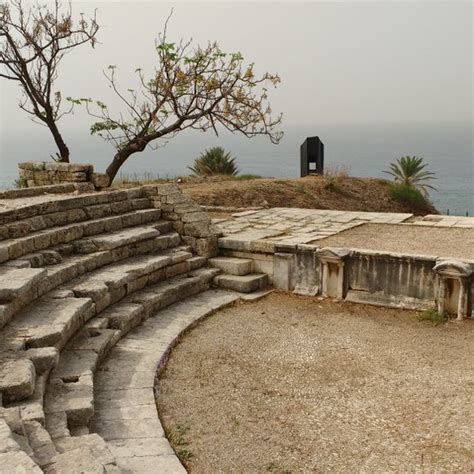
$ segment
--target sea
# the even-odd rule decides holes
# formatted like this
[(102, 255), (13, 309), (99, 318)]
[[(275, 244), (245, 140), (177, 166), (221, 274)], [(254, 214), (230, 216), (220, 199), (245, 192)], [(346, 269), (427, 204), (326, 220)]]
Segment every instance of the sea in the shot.
[[(284, 137), (278, 145), (273, 145), (267, 137), (261, 136), (249, 139), (239, 134), (223, 133), (218, 136), (210, 132), (184, 131), (171, 140), (159, 142), (158, 147), (132, 156), (121, 170), (121, 175), (133, 178), (170, 178), (191, 174), (188, 168), (203, 151), (214, 146), (222, 146), (234, 156), (241, 173), (272, 177), (299, 177), (300, 146), (307, 137), (319, 136), (325, 145), (325, 168), (332, 170), (343, 170), (352, 176), (392, 178), (385, 173), (391, 162), (403, 156), (421, 156), (428, 165), (427, 170), (434, 172), (437, 179), (431, 182), (438, 190), (430, 192), (430, 199), (441, 214), (474, 216), (474, 168), (472, 123), (404, 123), (352, 124), (336, 125), (316, 122), (310, 125), (290, 126), (283, 125)], [(12, 187), (17, 176), (17, 162), (31, 160), (48, 160), (55, 151), (47, 130), (40, 129), (26, 137), (1, 134), (0, 161), (0, 188)], [(70, 148), (72, 161), (94, 164), (97, 171), (104, 171), (115, 150), (111, 145), (103, 142), (97, 137), (90, 137), (86, 128), (84, 130), (66, 129), (63, 134)]]

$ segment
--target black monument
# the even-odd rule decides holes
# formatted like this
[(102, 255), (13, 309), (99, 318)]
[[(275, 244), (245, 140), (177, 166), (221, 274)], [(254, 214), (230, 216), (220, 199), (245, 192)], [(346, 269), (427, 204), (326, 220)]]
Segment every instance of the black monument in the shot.
[(319, 137), (308, 137), (301, 146), (300, 153), (301, 177), (303, 177), (313, 173), (319, 174), (323, 174), (324, 170), (324, 145)]

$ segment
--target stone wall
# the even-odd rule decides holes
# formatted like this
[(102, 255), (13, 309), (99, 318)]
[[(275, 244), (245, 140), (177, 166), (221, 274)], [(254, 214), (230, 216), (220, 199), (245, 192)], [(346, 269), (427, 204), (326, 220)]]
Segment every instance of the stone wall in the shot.
[(436, 295), (436, 274), (433, 270), (437, 259), (417, 256), (400, 255), (376, 252), (354, 252), (349, 256), (345, 279), (345, 287), (346, 299), (363, 302), (368, 298), (374, 301), (398, 302), (400, 306), (406, 305), (411, 307), (424, 306), (424, 302), (434, 303)]
[(19, 178), (20, 186), (25, 187), (30, 187), (52, 185), (66, 183), (92, 183), (97, 190), (108, 186), (108, 179), (107, 175), (100, 173), (95, 173), (93, 165), (89, 164), (77, 164), (52, 162), (32, 161), (30, 162), (23, 162), (18, 164), (19, 170)]
[(265, 266), (259, 266), (260, 270), (268, 274), (275, 288), (281, 289), (303, 295), (320, 295), (355, 302), (411, 309), (426, 309), (430, 307), (436, 307), (440, 313), (449, 313), (461, 319), (471, 316), (474, 298), (474, 261), (395, 253), (336, 248), (321, 248), (315, 245), (297, 244), (276, 244), (273, 253), (247, 250), (220, 249), (223, 255), (252, 259), (254, 264), (265, 261)]
[(147, 185), (143, 187), (145, 195), (152, 201), (155, 208), (161, 209), (163, 218), (172, 221), (175, 231), (179, 233), (184, 242), (192, 247), (195, 253), (201, 256), (211, 257), (217, 255), (218, 251), (217, 241), (219, 236), (218, 232), (211, 222), (210, 218), (207, 213), (202, 210), (200, 206), (191, 199), (183, 194), (180, 188), (177, 184), (161, 184), (157, 185)]

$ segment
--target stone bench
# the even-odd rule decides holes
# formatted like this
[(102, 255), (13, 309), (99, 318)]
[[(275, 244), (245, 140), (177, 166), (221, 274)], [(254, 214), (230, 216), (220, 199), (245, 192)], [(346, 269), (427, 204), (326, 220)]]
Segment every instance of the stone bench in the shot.
[[(159, 185), (130, 190), (62, 197), (0, 212), (0, 255), (0, 380), (0, 421), (6, 421), (6, 413), (16, 413), (23, 433), (14, 456), (27, 472), (65, 472), (81, 468), (86, 471), (120, 472), (113, 455), (100, 435), (89, 433), (89, 422), (100, 399), (95, 396), (94, 376), (117, 343), (133, 329), (174, 303), (208, 290), (220, 270), (207, 267), (207, 257), (215, 254), (217, 240), (207, 216), (174, 185)], [(8, 430), (16, 425), (10, 419)]]
[[(125, 231), (120, 231), (115, 233), (99, 234), (93, 238), (79, 239), (62, 246), (52, 248), (47, 255), (27, 254), (20, 260), (15, 261), (19, 266), (21, 261), (26, 265), (37, 265), (41, 264), (44, 268), (19, 268), (0, 265), (0, 328), (4, 326), (19, 310), (40, 296), (71, 279), (105, 265), (136, 255), (163, 250), (178, 245), (181, 239), (178, 234), (170, 231), (171, 226), (169, 222), (163, 221), (157, 224), (143, 227), (133, 227)], [(53, 259), (52, 252), (56, 255)]]

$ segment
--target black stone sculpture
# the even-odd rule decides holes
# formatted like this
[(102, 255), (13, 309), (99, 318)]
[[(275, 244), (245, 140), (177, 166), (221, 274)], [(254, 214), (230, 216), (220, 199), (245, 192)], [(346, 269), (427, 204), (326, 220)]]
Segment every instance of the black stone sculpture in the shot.
[(324, 145), (319, 137), (308, 137), (301, 146), (300, 151), (300, 155), (301, 177), (303, 177), (313, 173), (319, 174), (323, 174), (324, 170)]

